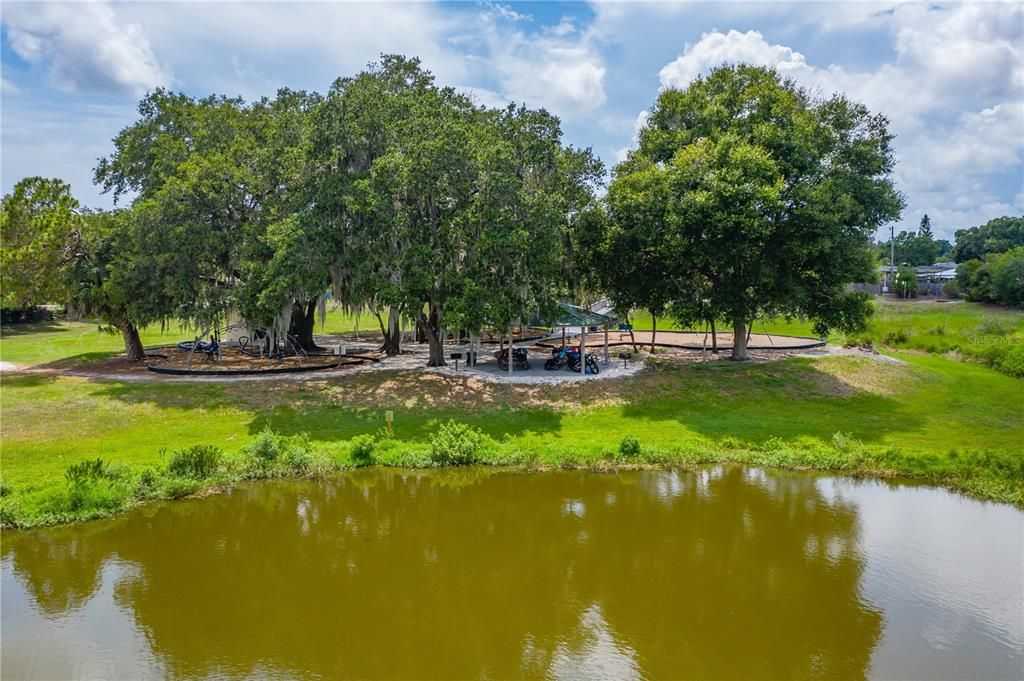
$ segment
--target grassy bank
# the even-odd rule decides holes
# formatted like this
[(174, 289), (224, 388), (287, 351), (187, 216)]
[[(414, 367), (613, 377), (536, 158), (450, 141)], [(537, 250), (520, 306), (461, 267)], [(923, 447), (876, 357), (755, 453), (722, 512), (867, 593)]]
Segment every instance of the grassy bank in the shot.
[[(952, 301), (877, 299), (873, 302), (875, 311), (865, 331), (849, 335), (837, 332), (828, 337), (831, 343), (841, 345), (851, 344), (926, 352), (983, 364), (1011, 376), (1024, 377), (1024, 312), (980, 303)], [(753, 332), (785, 335), (816, 336), (809, 321), (777, 319), (754, 322)], [(650, 330), (653, 321), (647, 312), (634, 313), (633, 321), (636, 330)], [(679, 330), (678, 326), (668, 319), (658, 319), (658, 330)]]
[[(356, 465), (432, 466), (431, 439), (449, 419), (479, 429), (484, 441), (471, 460), (486, 464), (524, 466), (604, 466), (618, 464), (691, 464), (728, 461), (879, 475), (906, 475), (964, 491), (978, 497), (1024, 505), (1024, 405), (1020, 381), (976, 365), (923, 354), (907, 354), (902, 365), (851, 357), (798, 358), (763, 364), (678, 365), (665, 361), (633, 378), (571, 386), (514, 386), (481, 383), (421, 372), (382, 372), (300, 382), (209, 384), (103, 382), (51, 375), (12, 375), (5, 377), (0, 402), (3, 415), (2, 475), (7, 492), (0, 503), (5, 524), (24, 526), (104, 515), (145, 499), (179, 496), (261, 475), (321, 475)], [(306, 453), (278, 466), (254, 469), (245, 445), (268, 429), (281, 438), (299, 438)], [(171, 472), (175, 453), (195, 445), (211, 445), (224, 452), (208, 476), (185, 477)], [(71, 465), (102, 458), (86, 495), (66, 473)], [(353, 456), (353, 444), (376, 436), (371, 457)], [(394, 432), (382, 435), (387, 409), (395, 413)], [(635, 438), (640, 447), (621, 449), (625, 437)]]
[[(895, 353), (903, 362), (895, 364), (854, 357), (797, 358), (763, 364), (678, 364), (663, 358), (635, 378), (567, 386), (508, 386), (420, 372), (381, 372), (268, 383), (188, 383), (96, 381), (56, 374), (5, 374), (0, 392), (0, 511), (4, 524), (24, 526), (81, 519), (110, 513), (147, 499), (182, 496), (243, 479), (282, 475), (324, 475), (357, 465), (432, 466), (431, 439), (450, 420), (479, 429), (483, 440), (471, 460), (485, 464), (524, 466), (591, 466), (736, 462), (919, 478), (984, 498), (1024, 505), (1024, 390), (1013, 360), (1024, 344), (1024, 314), (969, 303), (879, 302), (869, 330), (856, 338), (832, 338), (833, 343), (868, 343)], [(99, 332), (94, 324), (59, 322), (2, 329), (0, 359), (17, 364), (77, 364), (119, 353), (120, 338)], [(176, 454), (199, 444), (217, 449), (217, 463), (201, 476), (181, 475), (173, 465)], [(267, 431), (298, 453), (255, 463), (247, 444)], [(146, 344), (171, 343), (189, 334), (179, 329), (149, 328), (142, 333)], [(324, 331), (334, 333), (353, 330), (355, 319), (334, 311)], [(771, 333), (809, 334), (805, 323), (780, 321), (766, 326)], [(381, 436), (388, 410), (395, 414), (394, 431)], [(369, 436), (375, 438), (370, 456), (361, 456)]]
[(906, 349), (943, 355), (983, 364), (1011, 376), (1024, 378), (1024, 312), (976, 303), (964, 302), (941, 303), (921, 301), (897, 302), (876, 302), (876, 313), (866, 332), (854, 335), (844, 341), (861, 344), (868, 343), (877, 347)]

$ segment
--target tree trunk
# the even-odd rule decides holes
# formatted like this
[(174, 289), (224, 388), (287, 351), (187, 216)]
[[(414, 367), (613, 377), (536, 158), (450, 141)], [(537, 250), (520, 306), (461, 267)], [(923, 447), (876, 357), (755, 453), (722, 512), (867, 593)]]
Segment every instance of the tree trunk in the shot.
[(748, 337), (746, 331), (746, 325), (744, 319), (737, 319), (733, 321), (733, 347), (732, 354), (730, 358), (733, 361), (746, 361), (750, 359), (747, 350), (747, 343)]
[(717, 335), (715, 320), (713, 317), (710, 320), (711, 331), (712, 337), (712, 354), (718, 354)]
[(652, 314), (652, 334), (650, 348), (651, 354), (654, 354), (655, 350), (656, 332), (656, 325), (657, 319), (656, 315)]
[(131, 362), (138, 362), (144, 360), (145, 356), (145, 351), (140, 339), (138, 330), (131, 321), (125, 320), (119, 326), (124, 340), (126, 359)]
[(387, 325), (386, 326), (380, 314), (375, 312), (378, 322), (380, 326), (383, 338), (381, 349), (388, 356), (396, 356), (400, 354), (401, 350), (401, 335), (400, 314), (398, 308), (389, 308)]
[(424, 336), (429, 347), (429, 354), (428, 367), (446, 366), (441, 335), (440, 311), (432, 302), (429, 307), (429, 316), (420, 311), (417, 320), (417, 329)]
[(315, 325), (315, 312), (319, 298), (315, 297), (303, 303), (299, 301), (293, 302), (293, 309), (288, 332), (302, 349), (307, 352), (317, 351), (321, 349), (315, 343), (313, 336)]

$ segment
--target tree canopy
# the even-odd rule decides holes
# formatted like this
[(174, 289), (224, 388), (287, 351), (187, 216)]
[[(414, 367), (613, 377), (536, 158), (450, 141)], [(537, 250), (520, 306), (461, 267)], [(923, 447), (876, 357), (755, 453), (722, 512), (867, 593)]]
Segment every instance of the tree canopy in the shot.
[(29, 178), (4, 200), (4, 301), (67, 300), (121, 328), (130, 357), (141, 357), (137, 326), (174, 318), (203, 330), (223, 325), (230, 312), (251, 325), (293, 335), (303, 347), (313, 347), (313, 316), (328, 290), (349, 309), (370, 308), (380, 321), (387, 353), (399, 352), (399, 328), (410, 321), (430, 346), (430, 365), (444, 364), (443, 341), (449, 332), (494, 327), (500, 331), (534, 317), (552, 317), (557, 303), (607, 293), (621, 312), (640, 307), (690, 323), (725, 321), (733, 326), (735, 359), (745, 358), (746, 329), (758, 316), (799, 315), (814, 318), (818, 332), (860, 326), (869, 310), (864, 296), (847, 292), (846, 283), (869, 277), (874, 265), (870, 237), (879, 226), (898, 217), (904, 201), (891, 184), (893, 161), (886, 119), (843, 97), (817, 98), (769, 69), (741, 65), (719, 68), (684, 89), (661, 92), (634, 151), (615, 169), (606, 199), (599, 196), (605, 168), (590, 150), (564, 145), (559, 119), (548, 112), (513, 104), (498, 109), (482, 106), (436, 80), (417, 60), (388, 54), (353, 77), (339, 78), (325, 95), (284, 89), (255, 103), (217, 95), (200, 98), (158, 89), (141, 99), (138, 120), (115, 136), (112, 151), (95, 168), (95, 182), (113, 195), (118, 211), (82, 212), (61, 181)]
[[(890, 179), (894, 162), (886, 119), (839, 95), (820, 101), (771, 69), (743, 65), (723, 67), (695, 80), (686, 90), (668, 89), (660, 94), (639, 137), (639, 148), (616, 168), (609, 194), (612, 228), (607, 241), (609, 270), (632, 271), (663, 268), (655, 277), (686, 322), (699, 317), (724, 319), (734, 326), (734, 359), (745, 359), (747, 326), (761, 315), (805, 315), (814, 319), (817, 332), (861, 326), (870, 309), (864, 296), (846, 291), (847, 283), (871, 276), (874, 261), (870, 238), (879, 226), (899, 217), (904, 201)], [(615, 274), (605, 280), (616, 300), (635, 298), (636, 282)], [(646, 241), (634, 240), (647, 232)]]
[(389, 309), (392, 321), (381, 329), (391, 337), (396, 316), (410, 316), (430, 345), (430, 365), (444, 365), (441, 343), (447, 327), (478, 330), (486, 323), (502, 328), (533, 315), (549, 313), (564, 290), (568, 249), (577, 218), (594, 203), (592, 185), (603, 170), (589, 152), (562, 147), (559, 120), (548, 113), (511, 105), (501, 111), (480, 107), (452, 89), (437, 86), (418, 61), (390, 55), (354, 78), (338, 79), (314, 114), (313, 168), (314, 219), (327, 227), (333, 245), (332, 284), (339, 298), (349, 304)]
[[(771, 70), (742, 65), (721, 68), (692, 82), (685, 90), (669, 89), (660, 94), (640, 135), (639, 148), (615, 170), (608, 196), (612, 222), (608, 267), (648, 272), (669, 291), (672, 306), (688, 323), (700, 318), (722, 318), (734, 327), (733, 358), (746, 358), (745, 337), (751, 322), (761, 315), (808, 315), (819, 333), (861, 326), (869, 309), (863, 296), (846, 291), (847, 284), (870, 276), (873, 263), (870, 238), (879, 226), (898, 217), (904, 201), (892, 184), (893, 157), (886, 119), (839, 95), (821, 101)], [(647, 241), (622, 250), (621, 242), (647, 231)], [(611, 293), (615, 298), (631, 296), (630, 284)]]
[(77, 200), (72, 196), (70, 186), (59, 179), (29, 177), (18, 182), (11, 193), (3, 197), (0, 207), (0, 236), (2, 243), (0, 250), (0, 286), (3, 307), (13, 308), (26, 307), (43, 303), (63, 303), (69, 293), (66, 280), (60, 274), (60, 265), (72, 256), (80, 233), (81, 211)]
[(894, 242), (886, 241), (878, 243), (878, 256), (880, 260), (887, 263), (894, 253), (896, 265), (906, 264), (911, 266), (932, 265), (943, 255), (948, 255), (948, 250), (943, 254), (943, 242), (936, 241), (930, 236), (923, 236), (919, 233), (907, 231), (901, 231), (895, 237)]
[(1005, 216), (988, 221), (982, 225), (955, 231), (956, 242), (952, 254), (954, 261), (960, 263), (972, 260), (983, 260), (990, 254), (1002, 253), (1024, 245), (1024, 216), (1014, 217)]
[(926, 214), (924, 214), (919, 224), (918, 236), (930, 239), (932, 239), (933, 235), (931, 227), (931, 222), (930, 217)]
[[(223, 325), (229, 311), (235, 310), (253, 325), (283, 332), (290, 330), (312, 344), (312, 308), (327, 286), (326, 260), (306, 229), (316, 227), (301, 214), (307, 198), (303, 174), (307, 160), (309, 115), (319, 96), (282, 88), (275, 97), (248, 104), (241, 99), (213, 96), (197, 99), (163, 90), (153, 91), (139, 103), (140, 119), (114, 138), (114, 153), (100, 160), (95, 173), (96, 181), (118, 201), (129, 196), (137, 219), (137, 254), (153, 264), (149, 311), (163, 318), (176, 318), (203, 330)], [(293, 320), (303, 320), (298, 329), (292, 325), (294, 307), (301, 311)]]

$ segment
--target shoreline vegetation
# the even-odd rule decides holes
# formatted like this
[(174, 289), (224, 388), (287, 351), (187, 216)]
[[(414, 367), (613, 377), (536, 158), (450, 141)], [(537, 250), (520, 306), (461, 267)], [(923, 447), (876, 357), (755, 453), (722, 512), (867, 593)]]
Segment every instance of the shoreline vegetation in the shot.
[[(947, 348), (974, 345), (1006, 348), (1010, 357), (1024, 346), (1024, 314), (966, 303), (878, 303), (876, 315), (864, 337), (896, 361), (864, 353), (785, 358), (759, 363), (687, 362), (669, 352), (648, 356), (646, 369), (632, 377), (574, 385), (506, 385), (425, 371), (395, 370), (256, 384), (134, 382), (86, 379), (58, 373), (4, 372), (0, 398), (3, 420), (0, 496), (0, 522), (5, 528), (30, 527), (105, 517), (149, 501), (208, 494), (246, 480), (287, 477), (323, 478), (366, 465), (418, 468), (473, 464), (529, 470), (565, 467), (601, 470), (641, 466), (689, 466), (732, 463), (885, 478), (905, 478), (1024, 508), (1024, 396), (1021, 380)], [(103, 360), (95, 332), (59, 321), (43, 331), (4, 327), (0, 359), (17, 363), (33, 353), (44, 362), (76, 366), (76, 354)], [(766, 324), (772, 333), (801, 334), (800, 322)], [(332, 332), (350, 331), (353, 319), (333, 316), (328, 325)], [(386, 429), (388, 411), (394, 414), (393, 430)]]
[(166, 464), (136, 469), (98, 459), (81, 461), (65, 468), (64, 485), (52, 485), (38, 493), (8, 500), (9, 486), (0, 502), (0, 522), (4, 529), (24, 529), (99, 519), (126, 512), (145, 502), (193, 498), (220, 493), (244, 482), (288, 478), (325, 479), (369, 466), (418, 470), (455, 466), (486, 466), (501, 470), (536, 472), (555, 469), (583, 469), (603, 473), (640, 468), (686, 468), (727, 464), (924, 483), (979, 499), (1024, 507), (1024, 466), (1019, 458), (987, 451), (928, 456), (904, 453), (897, 447), (878, 450), (837, 431), (831, 442), (814, 446), (790, 443), (773, 438), (754, 448), (728, 438), (718, 445), (695, 445), (669, 450), (647, 448), (633, 435), (624, 435), (616, 450), (591, 454), (569, 449), (541, 454), (496, 441), (470, 426), (449, 420), (425, 443), (403, 442), (383, 434), (358, 436), (346, 444), (340, 457), (312, 444), (307, 435), (279, 436), (268, 429), (255, 436), (236, 453), (227, 453), (213, 445), (194, 445), (166, 455)]

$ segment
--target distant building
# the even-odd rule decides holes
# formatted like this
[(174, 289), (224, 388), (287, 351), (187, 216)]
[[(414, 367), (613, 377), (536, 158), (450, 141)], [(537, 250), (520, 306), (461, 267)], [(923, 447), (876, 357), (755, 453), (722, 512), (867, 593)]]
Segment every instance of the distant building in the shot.
[[(923, 265), (914, 267), (919, 283), (941, 283), (952, 280), (956, 278), (956, 263), (946, 262), (941, 262), (930, 265)], [(894, 272), (898, 271), (899, 266), (884, 265), (879, 268), (879, 272), (883, 275), (883, 279), (887, 281)]]

